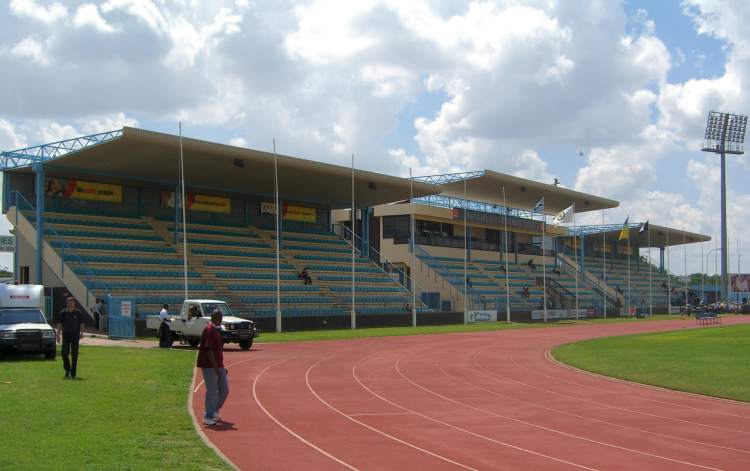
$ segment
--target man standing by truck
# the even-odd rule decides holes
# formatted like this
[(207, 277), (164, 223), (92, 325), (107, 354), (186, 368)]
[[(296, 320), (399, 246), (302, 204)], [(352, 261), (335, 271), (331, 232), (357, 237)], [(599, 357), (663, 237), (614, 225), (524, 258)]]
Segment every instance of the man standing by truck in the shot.
[(221, 310), (215, 309), (211, 314), (211, 321), (204, 328), (200, 342), (197, 363), (197, 367), (201, 368), (206, 388), (205, 403), (205, 409), (203, 423), (210, 426), (215, 425), (220, 418), (219, 412), (227, 397), (229, 391), (227, 373), (223, 363), (222, 316)]
[(62, 340), (61, 354), (63, 358), (63, 364), (65, 371), (65, 378), (75, 379), (77, 371), (77, 364), (79, 348), (79, 341), (83, 334), (84, 319), (81, 311), (76, 308), (76, 302), (74, 297), (68, 297), (66, 308), (60, 312), (57, 330), (57, 341)]
[(164, 303), (159, 315), (161, 322), (159, 329), (159, 348), (170, 348), (172, 344), (171, 332), (170, 328), (169, 323), (170, 318), (168, 310), (168, 304)]

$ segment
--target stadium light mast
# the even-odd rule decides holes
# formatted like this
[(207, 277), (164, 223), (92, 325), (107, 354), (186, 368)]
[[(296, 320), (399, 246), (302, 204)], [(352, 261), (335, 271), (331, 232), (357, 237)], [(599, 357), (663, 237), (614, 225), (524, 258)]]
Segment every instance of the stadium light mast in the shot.
[(726, 301), (729, 293), (728, 264), (728, 250), (726, 212), (726, 189), (725, 158), (726, 154), (732, 154), (739, 155), (744, 153), (744, 141), (747, 122), (747, 116), (729, 113), (710, 111), (708, 117), (705, 135), (705, 140), (702, 151), (720, 154), (721, 158), (721, 260), (721, 298)]

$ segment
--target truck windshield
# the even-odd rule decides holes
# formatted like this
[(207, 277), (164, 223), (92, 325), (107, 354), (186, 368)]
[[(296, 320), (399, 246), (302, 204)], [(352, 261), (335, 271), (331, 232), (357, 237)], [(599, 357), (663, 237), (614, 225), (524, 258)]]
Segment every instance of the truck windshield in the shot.
[(0, 324), (34, 323), (47, 323), (40, 311), (35, 309), (4, 309), (0, 311)]
[(203, 312), (204, 312), (206, 316), (210, 316), (213, 311), (217, 309), (221, 312), (224, 317), (233, 315), (231, 311), (226, 303), (202, 303)]

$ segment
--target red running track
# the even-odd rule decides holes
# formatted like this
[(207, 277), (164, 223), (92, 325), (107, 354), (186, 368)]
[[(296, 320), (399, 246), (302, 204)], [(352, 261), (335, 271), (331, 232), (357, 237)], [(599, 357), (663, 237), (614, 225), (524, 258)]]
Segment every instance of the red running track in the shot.
[[(697, 327), (692, 319), (497, 331), (481, 333), (432, 335), (278, 344), (259, 344), (250, 352), (227, 352), (225, 359), (230, 375), (230, 396), (221, 413), (228, 422), (213, 428), (203, 427), (208, 439), (240, 469), (262, 470), (395, 469), (535, 469), (636, 469), (640, 470), (713, 469), (750, 470), (750, 404), (675, 392), (606, 378), (578, 371), (555, 362), (547, 353), (555, 345), (589, 338)], [(197, 417), (202, 416), (204, 387), (197, 383), (192, 406)], [(724, 318), (724, 324), (750, 323), (750, 317)]]

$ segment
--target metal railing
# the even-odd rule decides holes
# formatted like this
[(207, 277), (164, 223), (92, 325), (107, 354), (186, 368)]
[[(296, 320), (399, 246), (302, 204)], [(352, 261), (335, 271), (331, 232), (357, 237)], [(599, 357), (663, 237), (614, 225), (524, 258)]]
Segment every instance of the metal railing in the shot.
[[(445, 278), (446, 274), (451, 272), (447, 265), (418, 245), (415, 245), (415, 252), (419, 260), (423, 262), (427, 260), (427, 266), (433, 269), (443, 280), (448, 285), (450, 293), (455, 294), (456, 302), (459, 294), (461, 294), (466, 298), (469, 309), (474, 309), (475, 306), (481, 305), (487, 303), (487, 297), (475, 291), (473, 287), (469, 286), (464, 283), (455, 284)], [(439, 270), (434, 270), (436, 265)], [(457, 309), (456, 305), (453, 309)], [(460, 276), (463, 280), (463, 275)]]
[(443, 208), (467, 208), (470, 210), (495, 214), (513, 216), (526, 219), (532, 219), (533, 211), (517, 208), (505, 207), (501, 205), (497, 205), (484, 202), (441, 195), (431, 195), (427, 196), (414, 198), (414, 202), (431, 206)]
[[(428, 292), (422, 286), (417, 283), (415, 278), (408, 275), (371, 245), (367, 243), (367, 249), (378, 256), (378, 262), (373, 261), (371, 258), (363, 254), (364, 243), (358, 235), (352, 232), (350, 228), (342, 224), (335, 225), (341, 228), (341, 235), (350, 247), (354, 246), (355, 251), (361, 258), (367, 258), (373, 264), (379, 268), (383, 274), (390, 277), (393, 271), (386, 271), (386, 268), (394, 270), (399, 275), (399, 281), (393, 280), (408, 293), (414, 293), (411, 289), (400, 281), (400, 279), (409, 280), (415, 288), (417, 293), (422, 292)], [(432, 309), (418, 296), (414, 296), (416, 300), (417, 306), (421, 305), (424, 310), (432, 312)]]
[[(66, 256), (66, 249), (68, 256), (73, 258), (74, 262), (78, 263), (82, 267), (85, 278), (84, 284), (86, 287), (88, 300), (90, 290), (89, 286), (92, 280), (99, 286), (103, 286), (106, 294), (110, 294), (112, 291), (111, 287), (105, 282), (101, 281), (83, 258), (78, 254), (74, 250), (53, 227), (47, 225), (42, 239), (46, 238), (45, 236), (52, 235), (55, 242), (59, 242), (61, 265), (60, 269), (61, 279), (64, 279)], [(9, 206), (15, 206), (17, 211), (36, 211), (35, 206), (30, 203), (20, 191), (10, 191), (10, 197)], [(34, 221), (32, 224), (35, 230), (39, 230)], [(43, 250), (39, 246), (36, 250)], [(75, 274), (78, 275), (74, 270), (70, 270)]]

